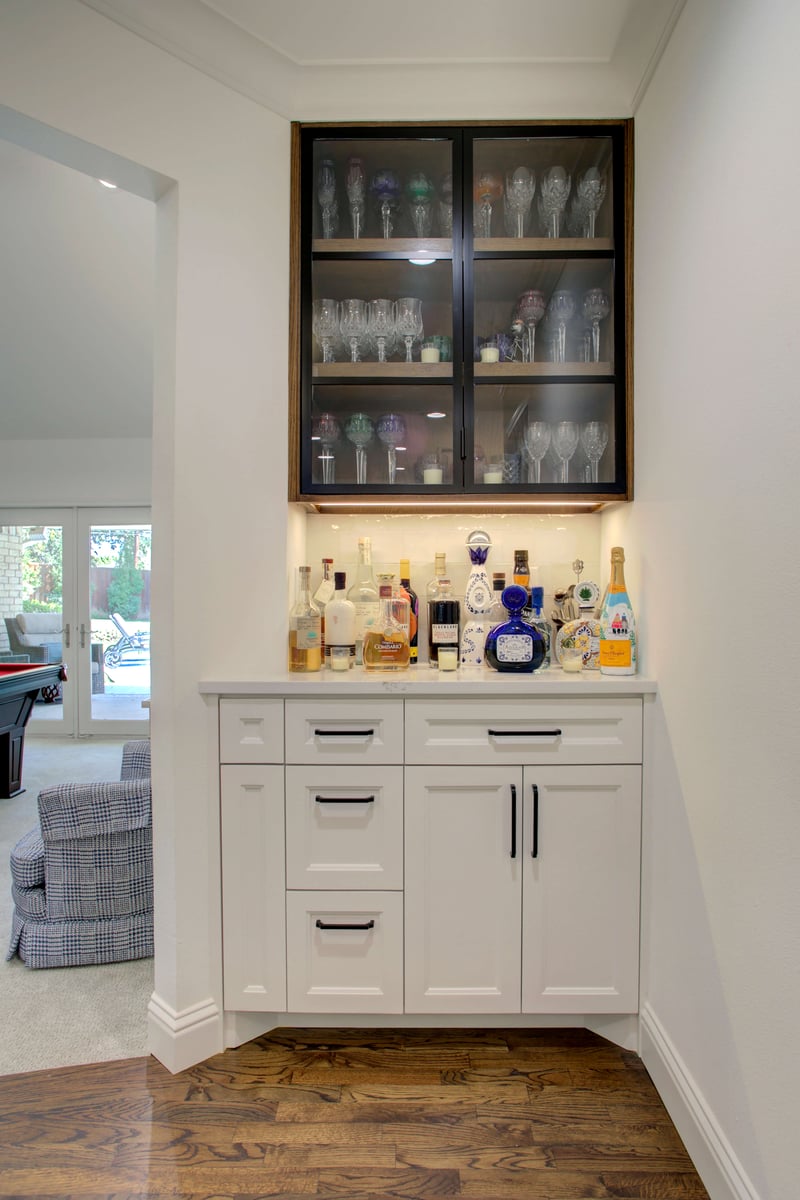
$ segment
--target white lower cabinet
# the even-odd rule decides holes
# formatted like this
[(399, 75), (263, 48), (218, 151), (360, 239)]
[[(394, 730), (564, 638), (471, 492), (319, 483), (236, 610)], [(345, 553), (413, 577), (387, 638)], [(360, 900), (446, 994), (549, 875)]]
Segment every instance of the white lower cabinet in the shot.
[[(509, 698), (480, 701), (467, 697), (293, 697), (220, 700), (224, 1007), (231, 1012), (466, 1015), (471, 1014), (627, 1014), (638, 1009), (642, 708), (641, 697)], [(260, 753), (283, 761), (254, 763), (248, 757)], [(240, 751), (244, 762), (223, 762)]]

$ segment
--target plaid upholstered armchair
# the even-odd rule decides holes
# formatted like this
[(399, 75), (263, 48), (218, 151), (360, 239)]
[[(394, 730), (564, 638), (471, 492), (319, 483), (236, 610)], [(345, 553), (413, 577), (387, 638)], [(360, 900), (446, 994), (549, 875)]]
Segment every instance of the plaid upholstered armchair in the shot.
[(65, 784), (43, 789), (38, 796), (39, 826), (20, 839), (11, 854), (12, 890), (15, 905), (8, 959), (17, 954), (31, 968), (109, 963), (153, 955), (153, 904), (150, 742), (135, 741), (124, 744), (120, 782)]

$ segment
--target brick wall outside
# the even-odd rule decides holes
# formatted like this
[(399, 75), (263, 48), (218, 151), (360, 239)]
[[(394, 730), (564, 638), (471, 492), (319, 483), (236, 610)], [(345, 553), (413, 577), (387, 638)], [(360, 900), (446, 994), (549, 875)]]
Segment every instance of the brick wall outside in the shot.
[[(23, 535), (22, 530), (12, 526), (0, 526), (0, 617), (13, 616), (22, 611), (23, 596), (22, 563)], [(10, 650), (4, 621), (0, 621), (0, 652)]]

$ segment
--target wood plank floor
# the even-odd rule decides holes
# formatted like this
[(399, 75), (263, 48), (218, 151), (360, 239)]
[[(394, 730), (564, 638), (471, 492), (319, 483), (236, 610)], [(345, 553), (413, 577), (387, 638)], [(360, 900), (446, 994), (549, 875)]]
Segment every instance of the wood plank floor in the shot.
[(152, 1058), (83, 1066), (0, 1078), (0, 1196), (82, 1198), (184, 1197), (196, 1200), (267, 1197), (282, 1200), (312, 1196), (377, 1200), (466, 1196), (472, 1200), (708, 1200), (706, 1192), (639, 1058), (584, 1030), (280, 1030), (174, 1076)]

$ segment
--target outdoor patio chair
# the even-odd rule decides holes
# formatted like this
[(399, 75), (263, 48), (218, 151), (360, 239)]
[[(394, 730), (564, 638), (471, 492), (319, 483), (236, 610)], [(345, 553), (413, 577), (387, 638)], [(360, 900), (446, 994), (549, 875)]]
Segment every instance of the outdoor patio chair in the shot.
[(117, 641), (106, 648), (104, 657), (106, 666), (114, 668), (126, 657), (140, 658), (144, 655), (149, 654), (149, 633), (129, 630), (125, 625), (119, 613), (110, 613), (110, 619), (121, 635)]
[(120, 781), (79, 784), (67, 783), (41, 790), (38, 797), (39, 825), (18, 841), (11, 854), (12, 893), (15, 904), (8, 960), (17, 954), (31, 969), (108, 963), (148, 957), (153, 954), (153, 900), (150, 741), (132, 741), (124, 746)]

